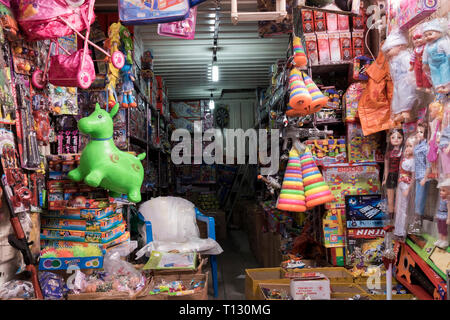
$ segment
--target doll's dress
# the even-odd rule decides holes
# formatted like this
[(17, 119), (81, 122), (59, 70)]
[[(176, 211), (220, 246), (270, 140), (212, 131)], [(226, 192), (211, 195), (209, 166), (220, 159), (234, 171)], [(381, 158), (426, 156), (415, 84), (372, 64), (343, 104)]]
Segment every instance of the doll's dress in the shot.
[(412, 192), (411, 190), (406, 198), (403, 193), (403, 192), (407, 190), (410, 186), (412, 182), (412, 175), (414, 168), (414, 157), (402, 159), (400, 166), (399, 177), (398, 184), (396, 192), (395, 211), (395, 225), (394, 234), (402, 237), (406, 236), (406, 227), (408, 208), (408, 200)]
[(450, 174), (450, 152), (447, 154), (444, 150), (450, 143), (450, 126), (448, 126), (442, 131), (439, 143), (439, 159), (441, 167), (442, 173), (446, 175)]
[(401, 52), (396, 56), (390, 60), (389, 64), (391, 77), (393, 81), (394, 87), (393, 97), (391, 105), (392, 114), (397, 114), (406, 111), (410, 111), (414, 106), (417, 99), (415, 78), (414, 73), (409, 71), (411, 57), (411, 53), (406, 50)]
[(431, 43), (427, 43), (423, 55), (423, 62), (428, 64), (430, 68), (431, 79), (434, 86), (435, 87), (443, 85), (446, 85), (450, 83), (450, 42), (449, 38), (444, 36), (437, 40)]

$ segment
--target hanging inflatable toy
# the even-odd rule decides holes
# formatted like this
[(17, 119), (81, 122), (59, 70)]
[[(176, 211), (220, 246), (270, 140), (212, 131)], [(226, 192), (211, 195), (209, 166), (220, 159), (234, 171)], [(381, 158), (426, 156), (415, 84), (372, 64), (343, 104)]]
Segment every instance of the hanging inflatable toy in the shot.
[(118, 197), (122, 194), (126, 194), (129, 201), (137, 203), (141, 201), (141, 187), (144, 176), (144, 170), (141, 161), (145, 158), (146, 154), (142, 153), (137, 156), (131, 154), (120, 150), (115, 146), (113, 138), (113, 118), (120, 108), (117, 103), (110, 113), (101, 108), (97, 102), (94, 112), (87, 117), (82, 118), (78, 123), (78, 128), (81, 132), (90, 136), (90, 141), (83, 150), (81, 155), (79, 167), (69, 172), (68, 177), (77, 182), (83, 181), (91, 187), (101, 187), (110, 191), (110, 196), (114, 197)]

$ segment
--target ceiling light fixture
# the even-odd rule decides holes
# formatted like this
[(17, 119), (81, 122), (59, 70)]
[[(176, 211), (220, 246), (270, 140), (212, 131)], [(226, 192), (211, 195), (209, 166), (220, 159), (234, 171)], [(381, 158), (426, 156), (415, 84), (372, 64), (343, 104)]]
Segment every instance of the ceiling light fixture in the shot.
[(209, 102), (209, 108), (210, 110), (214, 110), (215, 106), (215, 103), (213, 99), (213, 94), (211, 91), (211, 98)]

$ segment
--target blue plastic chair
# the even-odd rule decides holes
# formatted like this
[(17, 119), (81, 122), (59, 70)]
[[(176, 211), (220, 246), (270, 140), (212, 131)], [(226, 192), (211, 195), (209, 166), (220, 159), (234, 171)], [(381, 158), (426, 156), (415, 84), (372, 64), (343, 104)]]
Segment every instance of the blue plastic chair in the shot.
[[(209, 217), (202, 214), (196, 207), (195, 209), (196, 215), (196, 219), (200, 221), (205, 222), (207, 226), (207, 234), (210, 239), (216, 240), (215, 229), (215, 221), (213, 217)], [(218, 296), (218, 278), (217, 259), (217, 255), (210, 255), (210, 258), (212, 273), (214, 296), (216, 299)], [(149, 243), (153, 241), (152, 226), (151, 221), (146, 221), (143, 215), (138, 211), (138, 216), (141, 221), (145, 223), (146, 229), (146, 243)]]

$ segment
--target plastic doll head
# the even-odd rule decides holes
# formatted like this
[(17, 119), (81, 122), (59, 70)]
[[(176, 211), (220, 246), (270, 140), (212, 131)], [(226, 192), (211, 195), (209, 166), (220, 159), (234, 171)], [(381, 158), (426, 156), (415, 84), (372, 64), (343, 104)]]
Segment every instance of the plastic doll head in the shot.
[(417, 124), (416, 135), (417, 142), (419, 142), (423, 140), (427, 137), (427, 127), (426, 123), (422, 123), (422, 122)]
[(405, 145), (405, 149), (404, 153), (406, 157), (410, 157), (412, 156), (414, 151), (414, 147), (416, 143), (416, 140), (414, 136), (412, 136), (408, 138)]
[(421, 31), (417, 30), (416, 30), (412, 38), (412, 40), (414, 47), (418, 47), (424, 44), (425, 42), (425, 38)]
[(438, 119), (442, 120), (443, 116), (443, 110), (444, 112), (443, 104), (437, 101), (432, 103), (429, 106), (429, 113), (431, 120)]
[(423, 25), (423, 32), (427, 42), (433, 42), (438, 39), (442, 36), (445, 30), (442, 25), (440, 21), (437, 19), (435, 19)]
[(402, 130), (398, 129), (392, 129), (389, 136), (389, 140), (390, 144), (392, 147), (396, 147), (400, 146), (403, 142), (403, 134)]
[(403, 33), (396, 31), (398, 32), (392, 32), (386, 39), (384, 43), (381, 48), (387, 59), (390, 59), (394, 57), (399, 53), (407, 48), (408, 43), (407, 39)]

